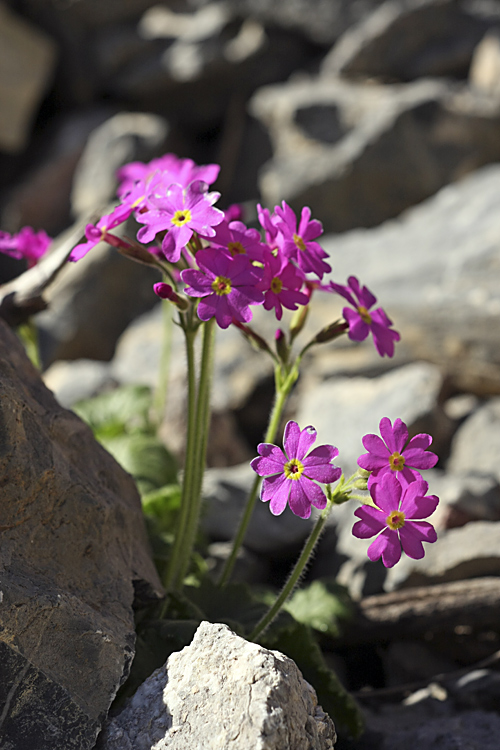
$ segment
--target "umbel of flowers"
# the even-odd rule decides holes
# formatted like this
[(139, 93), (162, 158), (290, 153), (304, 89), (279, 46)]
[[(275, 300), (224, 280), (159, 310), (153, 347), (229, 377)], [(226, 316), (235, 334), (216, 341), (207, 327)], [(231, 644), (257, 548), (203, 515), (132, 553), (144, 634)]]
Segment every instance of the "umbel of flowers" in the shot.
[[(169, 592), (181, 587), (190, 567), (199, 519), (201, 490), (208, 433), (215, 325), (224, 330), (234, 324), (252, 344), (273, 358), (275, 369), (275, 400), (265, 437), (252, 464), (256, 477), (219, 585), (227, 584), (257, 498), (262, 479), (261, 500), (269, 503), (271, 514), (280, 515), (287, 505), (298, 517), (309, 518), (313, 505), (320, 514), (292, 575), (271, 609), (249, 637), (256, 638), (270, 622), (296, 585), (333, 506), (352, 498), (362, 501), (352, 533), (359, 538), (375, 537), (367, 552), (372, 561), (381, 557), (384, 565), (391, 567), (400, 559), (402, 549), (416, 560), (424, 555), (423, 543), (436, 541), (435, 531), (427, 520), (438, 503), (418, 471), (434, 466), (438, 457), (427, 450), (431, 442), (430, 435), (419, 435), (408, 441), (408, 430), (402, 421), (380, 420), (381, 437), (367, 434), (362, 441), (368, 452), (359, 458), (360, 473), (346, 479), (333, 463), (339, 452), (333, 445), (312, 447), (317, 433), (312, 425), (301, 429), (293, 420), (285, 426), (283, 449), (275, 445), (286, 401), (298, 376), (303, 355), (311, 347), (347, 335), (352, 341), (363, 341), (371, 334), (379, 355), (392, 357), (399, 334), (371, 291), (352, 275), (345, 284), (323, 280), (331, 270), (328, 255), (320, 244), (322, 226), (305, 206), (298, 217), (285, 200), (272, 211), (257, 205), (259, 229), (245, 226), (240, 208), (234, 205), (224, 211), (215, 206), (221, 195), (210, 189), (219, 175), (218, 164), (201, 165), (169, 154), (148, 163), (132, 162), (119, 170), (118, 203), (110, 213), (85, 229), (85, 240), (71, 251), (70, 261), (78, 261), (102, 240), (133, 260), (159, 267), (164, 280), (155, 284), (154, 292), (177, 310), (178, 322), (185, 335), (187, 367), (187, 432), (180, 515), (164, 583)], [(315, 294), (337, 294), (347, 302), (342, 315), (294, 351)], [(0, 232), (0, 250), (34, 262), (46, 247), (45, 236), (26, 227), (16, 238)], [(255, 305), (260, 305), (280, 322), (285, 309), (294, 311), (287, 331), (277, 327), (274, 341), (268, 342), (250, 326)], [(134, 239), (113, 232), (133, 216), (140, 226)], [(198, 366), (193, 345), (200, 329), (202, 333), (201, 358)], [(358, 489), (369, 490), (369, 496), (352, 494)]]

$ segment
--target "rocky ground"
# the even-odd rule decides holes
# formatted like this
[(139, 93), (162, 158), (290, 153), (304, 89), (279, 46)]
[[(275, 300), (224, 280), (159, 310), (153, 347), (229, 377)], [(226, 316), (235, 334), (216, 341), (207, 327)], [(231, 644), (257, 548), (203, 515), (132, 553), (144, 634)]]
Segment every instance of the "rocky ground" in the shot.
[[(351, 536), (354, 506), (342, 505), (332, 516), (307, 579), (336, 576), (356, 601), (356, 615), (341, 637), (324, 643), (328, 659), (362, 706), (368, 728), (356, 742), (340, 735), (335, 746), (347, 750), (400, 750), (412, 743), (442, 750), (499, 747), (500, 666), (500, 345), (500, 2), (481, 0), (297, 1), (236, 0), (155, 5), (147, 0), (45, 4), (26, 0), (0, 4), (0, 114), (0, 164), (0, 229), (13, 232), (28, 223), (55, 236), (100, 210), (113, 198), (116, 168), (129, 160), (150, 158), (169, 150), (202, 163), (217, 161), (223, 166), (218, 184), (224, 205), (242, 201), (251, 223), (257, 200), (271, 206), (285, 198), (296, 210), (307, 204), (326, 229), (322, 244), (330, 254), (335, 282), (354, 274), (372, 289), (402, 335), (393, 360), (379, 358), (371, 343), (324, 345), (309, 352), (287, 414), (318, 429), (318, 441), (336, 444), (344, 472), (354, 471), (364, 433), (377, 431), (380, 417), (403, 418), (412, 433), (431, 432), (440, 463), (427, 476), (431, 491), (442, 499), (433, 520), (440, 536), (421, 562), (404, 559), (391, 571), (367, 560), (365, 543)], [(133, 653), (132, 605), (160, 596), (159, 583), (142, 545), (131, 536), (139, 508), (135, 489), (64, 407), (124, 383), (155, 385), (159, 366), (161, 311), (150, 288), (157, 276), (100, 245), (81, 262), (63, 269), (45, 295), (50, 307), (37, 315), (47, 390), (26, 367), (7, 329), (2, 334), (2, 414), (16, 458), (3, 453), (5, 484), (2, 520), (2, 656), (3, 706), (0, 719), (0, 748), (22, 749), (16, 723), (26, 686), (38, 684), (39, 705), (65, 706), (58, 729), (37, 747), (91, 749)], [(272, 392), (272, 367), (262, 353), (252, 351), (236, 330), (219, 331), (204, 524), (214, 570), (223, 562), (251, 476), (247, 467), (263, 431)], [(310, 527), (287, 511), (278, 520), (259, 504), (239, 563), (238, 577), (253, 583), (278, 584)], [(181, 339), (173, 335), (169, 391), (161, 438), (175, 454), (182, 452), (184, 372)], [(314, 333), (337, 317), (342, 306), (317, 292), (305, 334)], [(87, 512), (71, 543), (57, 530), (69, 523), (74, 486)], [(3, 284), (23, 270), (17, 262), (1, 258), (0, 273)], [(312, 723), (315, 747), (327, 748), (333, 737)], [(88, 674), (77, 668), (81, 657), (100, 665), (89, 688)], [(254, 327), (271, 336), (270, 320), (257, 309)], [(104, 525), (94, 515), (120, 531), (110, 550)], [(58, 631), (71, 632), (71, 645), (61, 649)], [(307, 716), (317, 716), (311, 697), (304, 698)], [(93, 470), (80, 464), (83, 443)], [(106, 566), (97, 589), (88, 582)], [(114, 750), (118, 725), (107, 729)], [(19, 486), (24, 494), (22, 509), (15, 505)], [(41, 509), (32, 503), (39, 496), (46, 498)]]

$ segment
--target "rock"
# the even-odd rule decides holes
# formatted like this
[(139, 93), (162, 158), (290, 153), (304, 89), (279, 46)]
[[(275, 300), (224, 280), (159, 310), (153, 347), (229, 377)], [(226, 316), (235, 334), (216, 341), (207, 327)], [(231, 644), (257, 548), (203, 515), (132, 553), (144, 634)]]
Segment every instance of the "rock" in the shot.
[[(456, 391), (483, 396), (500, 393), (500, 267), (495, 247), (500, 241), (500, 229), (497, 216), (500, 185), (500, 166), (491, 165), (448, 187), (398, 219), (371, 230), (357, 230), (338, 236), (324, 237), (321, 244), (330, 256), (334, 270), (329, 277), (344, 285), (348, 276), (354, 274), (373, 291), (401, 334), (401, 341), (396, 346), (396, 357), (401, 350), (409, 361), (421, 359), (438, 364), (448, 379), (448, 386)], [(317, 362), (310, 367), (320, 369), (323, 378), (355, 370), (361, 364), (369, 374), (369, 364), (378, 369), (383, 363), (370, 342), (358, 345), (317, 347), (313, 352)], [(330, 295), (319, 294), (314, 297), (312, 314), (317, 330), (334, 319), (342, 304), (339, 297), (336, 307)]]
[(325, 73), (357, 78), (373, 78), (391, 81), (408, 81), (426, 77), (466, 77), (475, 47), (488, 29), (487, 20), (466, 11), (462, 5), (452, 0), (388, 0), (347, 30), (324, 60), (322, 67)]
[[(211, 469), (205, 472), (203, 491), (203, 499), (206, 506), (202, 515), (201, 526), (205, 534), (214, 541), (223, 541), (233, 539), (255, 476), (248, 463), (222, 469)], [(313, 526), (311, 521), (298, 518), (287, 507), (282, 515), (274, 516), (270, 513), (268, 504), (257, 499), (255, 507), (243, 545), (249, 550), (262, 556), (273, 558), (286, 557), (297, 553)]]
[(322, 221), (325, 231), (342, 232), (358, 227), (375, 226), (431, 196), (445, 185), (486, 164), (500, 159), (500, 146), (497, 136), (500, 119), (500, 100), (481, 95), (463, 85), (437, 80), (426, 79), (403, 85), (350, 84), (332, 77), (311, 78), (303, 75), (283, 84), (277, 84), (259, 89), (249, 102), (250, 112), (268, 128), (275, 156), (262, 168), (260, 186), (264, 202), (271, 207), (285, 199), (297, 211), (308, 204), (314, 217)]
[(70, 408), (76, 403), (81, 400), (93, 397), (103, 390), (111, 387), (115, 382), (111, 376), (109, 363), (86, 359), (70, 361), (56, 361), (43, 374), (44, 383), (54, 394), (58, 402), (65, 408)]
[[(365, 452), (361, 440), (366, 433), (379, 433), (379, 424), (381, 417), (389, 417), (393, 421), (399, 417), (407, 424), (411, 435), (421, 432), (435, 433), (436, 419), (435, 412), (442, 381), (440, 371), (436, 366), (423, 362), (417, 362), (395, 370), (377, 378), (333, 378), (309, 387), (302, 394), (296, 418), (301, 427), (311, 423), (318, 431), (317, 444), (333, 444), (340, 450), (336, 463), (341, 466), (347, 478), (357, 469), (357, 458)], [(433, 448), (439, 453), (439, 447), (434, 444)]]
[(500, 447), (500, 398), (496, 397), (489, 400), (465, 421), (458, 430), (454, 437), (450, 457), (447, 468), (451, 474), (462, 474), (470, 472), (480, 473), (491, 476), (500, 482), (500, 470), (498, 464), (498, 458)]
[(186, 12), (174, 12), (163, 6), (154, 7), (145, 13), (138, 26), (118, 32), (120, 39), (115, 41), (119, 55), (110, 55), (107, 34), (92, 40), (96, 60), (101, 60), (102, 87), (115, 98), (132, 102), (137, 107), (164, 115), (174, 124), (180, 123), (198, 132), (220, 126), (233, 102), (243, 102), (258, 86), (287, 78), (297, 66), (306, 65), (317, 53), (318, 49), (298, 32), (273, 25), (265, 27), (254, 18), (244, 18), (234, 12), (228, 3), (209, 3), (197, 8), (192, 7)]
[(500, 524), (496, 522), (482, 521), (474, 521), (460, 528), (454, 528), (440, 533), (435, 543), (425, 545), (425, 558), (416, 561), (404, 556), (398, 565), (388, 571), (384, 587), (387, 592), (413, 586), (420, 586), (491, 575), (498, 575), (500, 571)]
[(439, 480), (434, 469), (428, 478), (433, 494), (437, 494), (440, 499), (440, 503), (433, 517), (433, 523), (437, 529), (447, 529), (463, 526), (471, 521), (500, 521), (500, 485), (494, 476), (477, 473), (445, 472)]
[(469, 72), (469, 79), (471, 86), (487, 95), (492, 95), (496, 97), (500, 94), (500, 30), (497, 28), (489, 31), (480, 42), (474, 51)]
[(144, 113), (129, 113), (121, 112), (112, 117), (93, 131), (88, 140), (74, 176), (71, 200), (73, 213), (77, 218), (103, 208), (115, 196), (117, 184), (116, 172), (123, 164), (136, 160), (147, 161), (158, 152), (160, 145), (164, 142), (168, 132), (168, 125), (160, 116)]
[(45, 34), (9, 10), (3, 1), (0, 5), (0, 150), (14, 152), (24, 149), (28, 140), (32, 123), (42, 99), (51, 82), (56, 62), (57, 50), (53, 41)]
[(130, 702), (117, 717), (110, 720), (99, 744), (100, 750), (158, 750), (185, 750), (189, 748), (224, 748), (266, 750), (327, 750), (333, 747), (336, 737), (333, 723), (318, 704), (314, 690), (302, 677), (294, 662), (277, 651), (269, 651), (236, 635), (225, 625), (202, 622), (189, 646), (171, 655), (164, 666), (155, 672), (138, 690)]
[(148, 549), (139, 496), (133, 482), (104, 449), (96, 443), (89, 429), (72, 413), (59, 406), (30, 363), (15, 335), (0, 321), (0, 366), (2, 383), (0, 460), (3, 482), (0, 529), (2, 536), (0, 567), (2, 571), (0, 622), (1, 701), (3, 709), (0, 721), (3, 747), (18, 748), (32, 746), (40, 750), (88, 750), (92, 747), (116, 692), (127, 676), (134, 653), (134, 597), (137, 606), (157, 600), (162, 592)]
[[(133, 319), (156, 303), (157, 299), (153, 290), (153, 284), (159, 280), (159, 272), (152, 268), (140, 265), (122, 256), (113, 248), (104, 243), (100, 243), (77, 263), (68, 263), (47, 293), (49, 308), (38, 316), (36, 320), (39, 329), (42, 360), (46, 366), (59, 359), (82, 359), (111, 360), (119, 336)], [(114, 230), (117, 235), (121, 228)]]

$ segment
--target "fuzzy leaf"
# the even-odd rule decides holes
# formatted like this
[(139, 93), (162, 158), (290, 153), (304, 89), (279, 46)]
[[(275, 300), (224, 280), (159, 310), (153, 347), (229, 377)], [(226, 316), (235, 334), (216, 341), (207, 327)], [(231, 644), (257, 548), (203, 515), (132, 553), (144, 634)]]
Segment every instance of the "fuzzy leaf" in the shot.
[(296, 591), (284, 607), (296, 620), (317, 630), (335, 637), (339, 635), (339, 621), (348, 619), (352, 613), (351, 601), (346, 589), (335, 582), (316, 580), (307, 586)]

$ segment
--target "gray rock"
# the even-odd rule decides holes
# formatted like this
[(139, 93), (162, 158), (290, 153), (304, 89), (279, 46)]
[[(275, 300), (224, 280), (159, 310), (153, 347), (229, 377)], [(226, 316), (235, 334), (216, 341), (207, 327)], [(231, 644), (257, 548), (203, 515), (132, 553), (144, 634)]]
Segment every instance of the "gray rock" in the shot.
[(462, 424), (455, 435), (447, 468), (450, 473), (458, 473), (462, 474), (470, 472), (480, 473), (491, 476), (500, 482), (500, 469), (498, 463), (498, 457), (500, 449), (500, 397), (495, 397), (488, 401), (482, 406)]
[(29, 138), (30, 130), (38, 108), (52, 79), (57, 57), (57, 47), (50, 37), (9, 10), (6, 4), (2, 2), (0, 6), (0, 150), (14, 152), (24, 149)]
[(477, 46), (474, 52), (471, 63), (469, 74), (469, 80), (472, 87), (486, 94), (496, 96), (500, 95), (500, 30), (497, 28), (489, 31)]
[(395, 731), (391, 729), (379, 750), (399, 750), (412, 744), (431, 750), (461, 750), (467, 748), (467, 750), (495, 750), (498, 746), (498, 735), (500, 731), (500, 718), (497, 714), (485, 711), (472, 711), (448, 718), (441, 718), (423, 722), (419, 726)]
[(285, 199), (298, 212), (304, 204), (310, 206), (314, 217), (322, 221), (326, 231), (343, 232), (356, 227), (371, 227), (400, 214), (403, 210), (422, 201), (449, 183), (482, 166), (500, 159), (500, 148), (497, 135), (500, 118), (500, 101), (473, 91), (465, 86), (440, 80), (425, 79), (404, 85), (351, 84), (331, 77), (310, 78), (303, 75), (283, 84), (277, 84), (258, 90), (249, 103), (250, 111), (268, 129), (275, 157), (262, 168), (260, 185), (264, 202), (271, 206)]
[(110, 374), (110, 367), (108, 363), (85, 359), (70, 361), (57, 361), (48, 368), (43, 375), (43, 379), (46, 385), (53, 393), (59, 403), (66, 408), (70, 408), (77, 402), (97, 395), (100, 391), (113, 385), (114, 381)]
[(446, 529), (462, 526), (471, 521), (500, 521), (500, 486), (497, 479), (493, 476), (478, 473), (446, 472), (439, 478), (435, 475), (438, 473), (434, 470), (426, 474), (433, 493), (438, 495), (440, 499), (439, 505), (433, 517), (433, 524), (439, 529)]
[[(205, 472), (203, 491), (203, 498), (206, 506), (202, 516), (201, 525), (206, 535), (213, 540), (229, 540), (233, 538), (255, 476), (248, 463), (237, 466), (221, 469), (211, 469)], [(257, 499), (254, 511), (244, 542), (246, 548), (260, 555), (277, 558), (296, 553), (311, 530), (312, 521), (298, 518), (287, 507), (282, 515), (274, 516), (270, 513), (269, 505)]]
[(425, 545), (425, 557), (421, 560), (414, 560), (404, 556), (398, 565), (388, 571), (384, 587), (388, 591), (414, 586), (418, 586), (490, 575), (498, 575), (500, 571), (500, 524), (496, 522), (476, 521), (459, 528), (454, 528), (440, 533), (435, 543)]
[(435, 419), (432, 415), (436, 408), (442, 380), (439, 368), (429, 363), (417, 362), (392, 371), (377, 378), (332, 378), (306, 389), (302, 395), (296, 418), (301, 427), (311, 424), (318, 430), (317, 444), (334, 444), (339, 450), (338, 462), (347, 477), (357, 470), (357, 458), (365, 452), (361, 440), (366, 433), (379, 433), (379, 422), (382, 417), (388, 417), (393, 421), (399, 417), (407, 424), (411, 434), (422, 432), (434, 433)]
[(116, 718), (110, 720), (99, 745), (101, 750), (156, 750), (191, 750), (231, 748), (239, 750), (327, 750), (333, 747), (336, 737), (333, 723), (318, 704), (314, 690), (303, 678), (293, 661), (276, 651), (269, 651), (256, 644), (248, 642), (231, 632), (227, 626), (203, 622), (199, 627), (191, 644), (179, 652), (172, 654), (164, 667), (156, 671), (138, 690), (128, 705)]
[(487, 20), (467, 12), (461, 5), (453, 0), (389, 0), (347, 30), (324, 60), (322, 70), (329, 74), (341, 74), (348, 77), (359, 77), (406, 81), (432, 76), (445, 76), (462, 77), (467, 74), (474, 50), (488, 28)]
[(116, 170), (126, 163), (136, 160), (146, 161), (152, 157), (166, 138), (168, 131), (168, 126), (164, 119), (156, 115), (145, 113), (129, 113), (121, 112), (112, 117), (93, 131), (88, 140), (75, 172), (71, 197), (73, 214), (77, 217), (85, 216), (97, 209), (102, 210), (115, 195), (117, 185)]
[(76, 263), (68, 263), (46, 295), (50, 307), (37, 316), (42, 357), (45, 367), (57, 359), (82, 359), (111, 360), (118, 338), (128, 325), (135, 317), (153, 306), (157, 300), (152, 285), (159, 280), (159, 272), (152, 268), (140, 265), (122, 256), (113, 248), (104, 243), (99, 243), (83, 258)]
[[(491, 165), (442, 190), (434, 197), (395, 220), (369, 231), (357, 230), (338, 236), (325, 237), (321, 244), (330, 255), (334, 271), (329, 277), (345, 285), (348, 276), (354, 274), (373, 291), (401, 334), (401, 341), (396, 346), (396, 355), (402, 350), (409, 361), (421, 358), (439, 365), (456, 391), (484, 395), (497, 392), (500, 381), (500, 270), (497, 247), (500, 242), (500, 228), (497, 215), (500, 186), (500, 167)], [(380, 369), (381, 361), (370, 342), (345, 348), (323, 346), (314, 350), (313, 356), (319, 360), (311, 367), (321, 369), (322, 378), (354, 370), (361, 364), (368, 372), (370, 362)], [(330, 295), (316, 294), (312, 312), (318, 330), (340, 312), (343, 304), (339, 297), (336, 306)]]
[(89, 429), (72, 413), (60, 408), (30, 363), (15, 335), (0, 321), (0, 363), (2, 386), (0, 467), (3, 476), (0, 561), (1, 576), (0, 641), (1, 703), (0, 732), (4, 748), (35, 747), (39, 750), (90, 750), (116, 692), (127, 676), (134, 653), (133, 600), (138, 605), (158, 600), (162, 589), (149, 554), (139, 496), (130, 476), (96, 443)]

